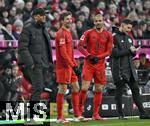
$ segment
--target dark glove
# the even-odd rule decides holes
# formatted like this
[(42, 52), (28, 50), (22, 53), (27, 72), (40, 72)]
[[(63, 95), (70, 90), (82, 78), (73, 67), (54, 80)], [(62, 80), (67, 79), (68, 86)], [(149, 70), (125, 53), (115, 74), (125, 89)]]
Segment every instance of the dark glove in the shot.
[(90, 56), (87, 57), (87, 58), (92, 65), (93, 63), (93, 65), (98, 63), (99, 59), (98, 57), (90, 55)]
[(75, 66), (72, 68), (74, 72), (76, 75), (77, 76), (81, 75), (81, 72), (77, 66)]

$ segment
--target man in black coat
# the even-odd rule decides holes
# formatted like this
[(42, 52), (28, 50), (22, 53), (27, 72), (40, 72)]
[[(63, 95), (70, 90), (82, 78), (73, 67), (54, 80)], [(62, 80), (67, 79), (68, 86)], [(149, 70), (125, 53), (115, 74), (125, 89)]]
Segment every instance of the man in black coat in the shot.
[(135, 71), (134, 65), (133, 64), (132, 59), (136, 54), (136, 53), (139, 49), (140, 48), (136, 48), (132, 45), (133, 43), (132, 39), (128, 34), (128, 32), (130, 32), (132, 28), (132, 22), (128, 19), (126, 19), (122, 21), (121, 25), (114, 35), (113, 37), (114, 45), (112, 52), (111, 59), (112, 76), (113, 76), (114, 83), (116, 86), (116, 92), (115, 96), (116, 104), (118, 109), (119, 119), (126, 119), (124, 113), (122, 109), (122, 95), (126, 82), (130, 88), (132, 92), (133, 99), (139, 110), (140, 114), (140, 119), (149, 119), (150, 117), (150, 116), (146, 114), (144, 108), (143, 108), (139, 92), (139, 89), (137, 81), (138, 81), (138, 77)]
[(32, 85), (32, 92), (31, 101), (39, 101), (40, 99), (40, 95), (44, 87), (45, 80), (47, 80), (46, 75), (47, 77), (48, 71), (48, 70), (53, 61), (52, 60), (52, 50), (50, 44), (49, 45), (50, 38), (48, 33), (44, 26), (45, 20), (45, 12), (42, 8), (38, 8), (33, 11), (33, 22), (32, 22), (26, 26), (24, 28), (19, 38), (18, 43), (18, 59), (19, 65), (21, 65), (22, 66), (24, 75), (26, 76), (31, 83)]

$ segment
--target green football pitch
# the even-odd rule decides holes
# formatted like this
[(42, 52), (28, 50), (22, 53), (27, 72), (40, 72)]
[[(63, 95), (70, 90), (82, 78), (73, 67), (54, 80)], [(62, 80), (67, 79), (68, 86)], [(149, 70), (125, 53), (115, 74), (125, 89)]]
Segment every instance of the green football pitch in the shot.
[[(142, 119), (144, 120), (137, 118), (139, 117), (128, 117), (128, 120), (120, 120), (116, 118), (108, 118), (105, 120), (94, 121), (90, 120), (85, 122), (76, 122), (70, 121), (69, 123), (63, 124), (57, 124), (56, 122), (56, 118), (48, 119), (44, 121), (42, 125), (40, 123), (40, 126), (150, 126), (150, 119)], [(18, 126), (16, 125), (24, 126), (24, 121), (19, 120), (15, 121), (2, 121), (1, 119), (0, 124), (0, 125), (13, 126), (11, 125)], [(72, 120), (72, 118), (67, 118), (68, 120)], [(38, 124), (33, 124), (35, 123), (29, 125), (36, 125), (38, 126)]]
[(123, 120), (113, 119), (109, 119), (101, 121), (95, 121), (79, 122), (70, 122), (66, 124), (60, 124), (54, 123), (50, 123), (50, 126), (63, 126), (61, 125), (70, 126), (150, 126), (150, 120), (142, 120), (138, 118), (130, 118), (127, 120)]

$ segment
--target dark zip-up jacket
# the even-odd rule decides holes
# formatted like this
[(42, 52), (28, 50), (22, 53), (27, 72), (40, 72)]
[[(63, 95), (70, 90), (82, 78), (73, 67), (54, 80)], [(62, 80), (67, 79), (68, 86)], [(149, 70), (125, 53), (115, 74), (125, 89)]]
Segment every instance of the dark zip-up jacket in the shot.
[(50, 42), (50, 38), (48, 33), (46, 29), (43, 27), (39, 25), (34, 22), (28, 24), (23, 30), (19, 38), (18, 43), (18, 63), (22, 65), (29, 66), (33, 65), (34, 64), (38, 64), (40, 65), (47, 64), (47, 62), (52, 63), (52, 49), (49, 43)]
[(110, 56), (112, 74), (114, 82), (115, 83), (119, 81), (120, 80), (120, 76), (124, 74), (124, 75), (131, 76), (132, 73), (133, 76), (135, 81), (139, 80), (138, 79), (138, 77), (136, 73), (134, 65), (132, 61), (132, 59), (136, 54), (130, 51), (130, 48), (133, 44), (132, 38), (128, 35), (122, 32), (118, 31), (114, 34), (113, 39), (113, 47), (111, 57)]

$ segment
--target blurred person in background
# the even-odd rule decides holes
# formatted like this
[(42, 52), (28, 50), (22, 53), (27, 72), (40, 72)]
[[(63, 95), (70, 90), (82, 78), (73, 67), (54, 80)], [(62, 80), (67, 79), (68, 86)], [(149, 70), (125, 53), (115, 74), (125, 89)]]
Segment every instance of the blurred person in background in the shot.
[(96, 11), (98, 12), (102, 11), (104, 14), (106, 10), (106, 5), (104, 1), (99, 1), (99, 2), (96, 7)]
[(110, 4), (109, 7), (109, 11), (108, 9), (110, 16), (113, 15), (117, 16), (118, 15), (117, 10), (117, 6), (114, 4)]
[(35, 7), (41, 8), (45, 8), (47, 5), (47, 0), (37, 0), (37, 6)]
[(17, 10), (23, 10), (23, 9), (25, 5), (25, 4), (24, 0), (15, 0), (13, 4), (15, 7), (16, 5)]
[(30, 19), (32, 10), (33, 8), (33, 3), (31, 1), (27, 1), (25, 4), (25, 6), (23, 10), (23, 22), (28, 21), (26, 20)]
[(71, 0), (68, 5), (68, 9), (66, 10), (70, 10), (68, 11), (72, 12), (73, 17), (77, 16), (76, 15), (76, 11), (77, 12), (80, 10), (81, 6), (81, 0)]
[(131, 11), (127, 16), (127, 18), (133, 21), (138, 21), (138, 16), (136, 12), (135, 11)]
[(16, 16), (16, 20), (19, 20), (17, 19), (22, 20), (23, 20), (23, 10), (18, 9), (17, 12)]
[(18, 40), (19, 37), (23, 29), (23, 24), (22, 20), (19, 20), (19, 19), (15, 21), (14, 24), (15, 30), (13, 32), (14, 37)]
[(9, 22), (8, 23), (7, 22), (5, 26), (2, 30), (2, 34), (3, 33), (5, 41), (6, 40), (16, 40), (15, 36), (13, 34), (13, 28), (12, 30), (13, 25)]
[(17, 10), (18, 9), (14, 6), (12, 6), (9, 11), (9, 21), (12, 25), (13, 24), (16, 18)]
[(144, 36), (147, 26), (145, 21), (141, 21), (138, 23), (137, 36), (136, 38), (139, 39), (147, 39), (143, 37), (145, 37), (145, 34)]
[[(88, 29), (90, 27), (88, 26), (87, 25), (87, 21), (86, 20), (85, 13), (84, 12), (81, 12), (77, 13), (77, 19), (75, 20), (80, 20), (82, 24), (82, 30), (84, 31)], [(80, 27), (81, 27), (81, 26), (80, 25)]]
[(138, 68), (139, 70), (140, 62), (139, 58), (134, 58), (133, 61), (136, 71)]
[(50, 37), (52, 40), (55, 40), (57, 29), (55, 27), (51, 27), (49, 31)]
[[(83, 25), (84, 23), (85, 30), (89, 29), (91, 26), (91, 21), (89, 20), (90, 18), (90, 10), (87, 6), (83, 5), (84, 6), (81, 6), (80, 10), (83, 14), (84, 12), (85, 17), (84, 21)], [(79, 19), (81, 18), (79, 17), (78, 17)]]
[(145, 31), (144, 32), (144, 38), (146, 39), (150, 39), (150, 21), (148, 22), (147, 23), (147, 27)]
[(71, 30), (73, 40), (78, 40), (79, 38), (77, 32), (76, 23), (72, 23), (72, 26), (70, 30)]
[(146, 21), (146, 13), (144, 11), (140, 11), (138, 12), (137, 13), (138, 17), (138, 21)]
[(5, 7), (5, 0), (1, 0), (0, 3), (0, 8), (3, 7)]
[(6, 25), (9, 21), (9, 16), (8, 9), (3, 7), (4, 8), (0, 8), (0, 13), (1, 11), (0, 18), (0, 22), (4, 25)]
[(150, 10), (150, 1), (148, 0), (144, 0), (143, 3), (143, 8), (146, 13), (149, 14)]
[(146, 58), (146, 54), (144, 53), (140, 53), (139, 56), (140, 64), (139, 69), (146, 69), (150, 68), (150, 63), (148, 59)]
[(77, 32), (79, 39), (81, 37), (84, 31), (83, 24), (83, 23), (79, 18), (76, 22), (76, 26)]
[(84, 13), (85, 15), (85, 19), (88, 21), (90, 15), (90, 11), (88, 7), (84, 5), (82, 7), (81, 5), (80, 11)]
[(68, 5), (68, 1), (66, 0), (60, 0), (59, 3), (59, 7), (61, 11), (63, 11), (67, 10)]
[(136, 7), (136, 1), (134, 0), (129, 0), (129, 8), (128, 6), (129, 11), (135, 11)]

